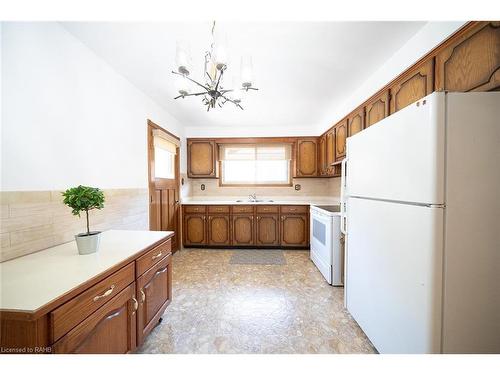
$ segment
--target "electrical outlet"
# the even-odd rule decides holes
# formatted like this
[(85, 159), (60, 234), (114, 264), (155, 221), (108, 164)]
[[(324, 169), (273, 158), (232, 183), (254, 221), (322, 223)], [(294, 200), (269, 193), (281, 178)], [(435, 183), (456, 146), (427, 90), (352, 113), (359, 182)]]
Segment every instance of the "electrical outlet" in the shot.
[(201, 184), (200, 189), (201, 187), (202, 192), (203, 191), (206, 189), (205, 184)]
[(295, 184), (294, 188), (296, 191), (300, 191), (301, 189), (301, 185), (299, 184)]

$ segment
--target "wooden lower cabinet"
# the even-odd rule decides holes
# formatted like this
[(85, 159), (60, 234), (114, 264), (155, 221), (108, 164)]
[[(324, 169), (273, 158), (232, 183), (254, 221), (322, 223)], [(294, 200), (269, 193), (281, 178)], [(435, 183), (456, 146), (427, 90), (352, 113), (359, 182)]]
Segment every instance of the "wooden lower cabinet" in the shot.
[(281, 226), (280, 230), (281, 236), (281, 247), (304, 247), (309, 245), (309, 214), (300, 214), (296, 215), (295, 214), (291, 215), (281, 215)]
[(65, 335), (57, 342), (53, 346), (54, 353), (92, 354), (94, 353), (105, 354), (120, 354), (129, 353), (135, 350), (136, 346), (136, 317), (137, 301), (135, 297), (135, 283), (133, 283)]
[(197, 245), (207, 245), (206, 230), (207, 227), (206, 222), (206, 214), (185, 214), (183, 223), (184, 239), (184, 246)]
[(137, 344), (140, 345), (144, 342), (144, 339), (149, 333), (158, 323), (166, 308), (172, 299), (172, 283), (171, 254), (168, 254), (165, 258), (143, 274), (137, 280), (137, 298), (139, 302), (137, 313)]
[(208, 215), (208, 244), (212, 246), (227, 246), (231, 244), (231, 234), (230, 215), (217, 215)]
[(257, 218), (256, 229), (256, 245), (275, 246), (280, 246), (279, 225), (279, 215), (275, 214), (258, 214)]
[(254, 218), (254, 214), (249, 214), (243, 215), (240, 214), (232, 216), (232, 232), (233, 236), (232, 240), (232, 244), (236, 246), (250, 246), (255, 244)]

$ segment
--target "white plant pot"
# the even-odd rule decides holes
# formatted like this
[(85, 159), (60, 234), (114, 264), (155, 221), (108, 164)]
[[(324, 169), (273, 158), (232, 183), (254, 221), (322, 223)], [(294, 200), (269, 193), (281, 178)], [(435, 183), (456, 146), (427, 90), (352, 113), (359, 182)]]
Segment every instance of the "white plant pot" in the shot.
[(78, 251), (80, 255), (84, 255), (94, 253), (98, 251), (99, 246), (100, 242), (101, 232), (90, 232), (90, 235), (87, 235), (87, 233), (82, 233), (75, 235), (75, 239), (77, 244)]

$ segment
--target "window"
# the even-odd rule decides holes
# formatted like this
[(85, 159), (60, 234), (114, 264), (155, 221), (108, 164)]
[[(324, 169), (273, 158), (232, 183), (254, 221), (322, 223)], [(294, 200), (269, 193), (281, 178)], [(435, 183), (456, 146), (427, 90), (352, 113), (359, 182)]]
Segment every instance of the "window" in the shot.
[(155, 178), (171, 179), (175, 179), (175, 167), (176, 145), (173, 143), (155, 134), (154, 139), (154, 174)]
[(290, 162), (291, 146), (286, 144), (280, 144), (278, 145), (229, 145), (221, 146), (220, 150), (222, 185), (291, 185), (290, 166)]

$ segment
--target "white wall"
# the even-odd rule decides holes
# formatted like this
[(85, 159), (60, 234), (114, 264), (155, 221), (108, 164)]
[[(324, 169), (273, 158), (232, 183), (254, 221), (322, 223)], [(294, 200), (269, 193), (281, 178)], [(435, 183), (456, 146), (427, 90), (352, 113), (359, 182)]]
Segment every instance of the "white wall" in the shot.
[(422, 57), (432, 49), (465, 24), (465, 22), (430, 22), (423, 27), (373, 74), (360, 86), (342, 103), (332, 103), (331, 110), (326, 112), (320, 125), (320, 132), (324, 131), (340, 120), (359, 105)]
[[(146, 122), (148, 118), (175, 134), (184, 137), (183, 128), (179, 122), (115, 71), (89, 49), (57, 23), (4, 23), (1, 37), (3, 46), (2, 69), (2, 180), (1, 187), (3, 191), (24, 190), (51, 190), (64, 189), (77, 184), (84, 184), (108, 188), (147, 188), (147, 130)], [(180, 170), (185, 171), (185, 159)]]
[(300, 136), (319, 135), (317, 126), (308, 125), (310, 126), (293, 127), (271, 126), (266, 127), (258, 126), (254, 127), (246, 126), (239, 126), (236, 124), (233, 126), (221, 126), (217, 127), (211, 126), (189, 126), (185, 127), (185, 136), (188, 137), (236, 137), (267, 137)]

